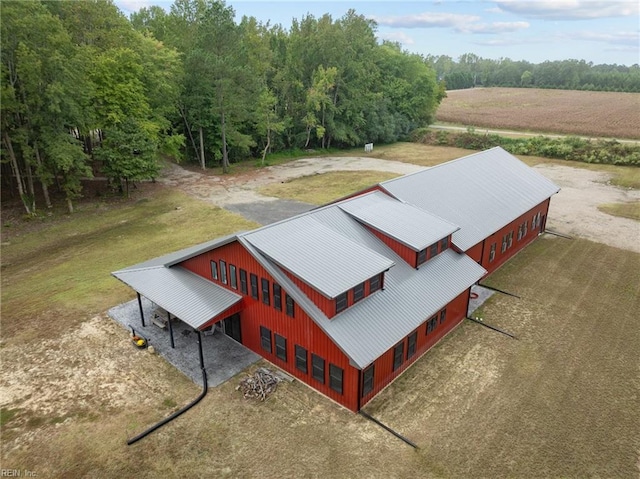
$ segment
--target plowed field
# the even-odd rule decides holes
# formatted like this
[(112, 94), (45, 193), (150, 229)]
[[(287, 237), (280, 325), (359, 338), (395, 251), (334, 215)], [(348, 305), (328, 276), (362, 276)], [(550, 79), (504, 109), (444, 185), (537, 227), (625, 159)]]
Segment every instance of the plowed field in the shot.
[(575, 135), (593, 137), (640, 139), (640, 93), (599, 92), (514, 88), (476, 88), (472, 89), (448, 91), (436, 115), (438, 121), (459, 124), (467, 126)]

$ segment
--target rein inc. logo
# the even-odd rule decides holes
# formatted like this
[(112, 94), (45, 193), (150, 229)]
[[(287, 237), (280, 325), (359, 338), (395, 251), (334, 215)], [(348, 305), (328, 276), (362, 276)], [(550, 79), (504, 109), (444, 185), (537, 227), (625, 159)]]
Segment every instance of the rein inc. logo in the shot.
[(24, 470), (20, 469), (8, 469), (2, 468), (4, 469), (0, 469), (0, 477), (37, 477), (37, 472), (25, 469)]

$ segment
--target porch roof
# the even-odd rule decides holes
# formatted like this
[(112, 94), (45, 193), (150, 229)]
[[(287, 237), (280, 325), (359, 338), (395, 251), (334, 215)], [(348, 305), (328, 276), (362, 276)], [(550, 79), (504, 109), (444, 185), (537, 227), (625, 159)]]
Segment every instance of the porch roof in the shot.
[(241, 296), (191, 272), (179, 266), (168, 268), (162, 265), (115, 271), (112, 275), (195, 329), (199, 329), (213, 318), (219, 315), (241, 300)]

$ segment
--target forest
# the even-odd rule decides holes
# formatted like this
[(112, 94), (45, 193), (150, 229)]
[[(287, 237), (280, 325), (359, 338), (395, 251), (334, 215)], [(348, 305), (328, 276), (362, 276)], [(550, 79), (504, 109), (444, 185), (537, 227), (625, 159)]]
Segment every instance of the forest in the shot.
[(75, 2), (2, 1), (2, 164), (5, 186), (17, 190), (28, 214), (34, 214), (41, 197), (48, 208), (52, 202), (51, 188), (61, 192), (71, 212), (74, 200), (82, 195), (82, 181), (97, 174), (107, 178), (112, 187), (127, 194), (130, 182), (157, 177), (160, 154), (198, 162), (203, 168), (219, 164), (226, 173), (231, 162), (250, 157), (264, 158), (269, 151), (355, 146), (369, 142), (392, 142), (409, 134), (414, 128), (430, 124), (445, 89), (423, 57), (405, 52), (395, 43), (377, 43), (375, 23), (351, 10), (341, 19), (308, 16), (294, 21), (288, 30), (245, 17), (236, 23), (233, 9), (220, 0), (175, 0), (168, 13), (159, 7), (144, 8), (127, 19), (109, 0)]
[(514, 61), (508, 58), (486, 59), (472, 53), (465, 53), (456, 60), (446, 55), (427, 55), (425, 59), (436, 71), (439, 79), (444, 81), (448, 90), (466, 89), (479, 86), (490, 87), (522, 87), (595, 91), (640, 92), (640, 65), (594, 64), (581, 60), (571, 59), (559, 61), (547, 61), (537, 64), (526, 61)]
[(638, 64), (631, 67), (592, 65), (572, 60), (535, 65), (503, 59), (494, 62), (467, 53), (455, 61), (449, 57), (411, 54), (398, 44), (376, 39), (376, 23), (351, 10), (341, 18), (305, 16), (286, 27), (262, 23), (249, 16), (236, 21), (234, 9), (222, 0), (175, 0), (168, 12), (157, 6), (143, 8), (128, 18), (109, 0), (63, 1), (1, 1), (1, 161), (3, 190), (18, 195), (28, 216), (60, 197), (72, 213), (74, 201), (83, 195), (83, 184), (90, 178), (104, 179), (112, 190), (128, 196), (132, 183), (158, 177), (161, 157), (196, 163), (204, 168), (217, 166), (226, 174), (233, 162), (255, 157), (264, 165), (269, 152), (350, 147), (367, 143), (388, 143), (410, 137), (411, 132), (429, 125), (448, 89), (498, 85), (605, 89), (640, 91)]

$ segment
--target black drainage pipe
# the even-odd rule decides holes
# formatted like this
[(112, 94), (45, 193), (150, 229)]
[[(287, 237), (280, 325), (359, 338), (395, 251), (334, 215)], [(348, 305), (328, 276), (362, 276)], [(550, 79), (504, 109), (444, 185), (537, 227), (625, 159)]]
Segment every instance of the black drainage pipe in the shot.
[(194, 406), (204, 398), (207, 393), (208, 388), (206, 370), (202, 368), (203, 385), (203, 389), (200, 395), (193, 401), (189, 404), (177, 411), (140, 434), (132, 438), (127, 441), (127, 445), (131, 445), (153, 432), (162, 426), (175, 419), (182, 414)]
[(375, 418), (371, 416), (362, 410), (358, 411), (361, 415), (375, 423), (401, 440), (416, 449), (419, 447), (417, 445), (407, 438), (398, 433)]
[(506, 295), (514, 297), (518, 299), (521, 299), (521, 297), (515, 294), (504, 291), (500, 289), (489, 286), (479, 283), (478, 284), (478, 285), (484, 288), (492, 290)]
[(567, 239), (572, 240), (573, 238), (569, 236), (547, 229), (544, 232), (549, 234)]
[(518, 340), (518, 338), (514, 335), (498, 328), (485, 323), (475, 319), (467, 316), (466, 319), (481, 325), (495, 331), (505, 335), (514, 339)]

